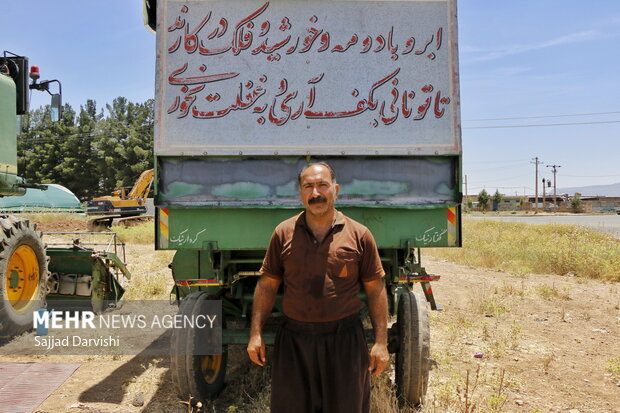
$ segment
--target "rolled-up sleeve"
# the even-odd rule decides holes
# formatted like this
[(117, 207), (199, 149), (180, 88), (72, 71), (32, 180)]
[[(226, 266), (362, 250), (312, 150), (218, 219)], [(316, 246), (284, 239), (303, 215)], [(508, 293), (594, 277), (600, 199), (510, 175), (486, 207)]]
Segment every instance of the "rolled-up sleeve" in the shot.
[(281, 280), (283, 276), (284, 270), (282, 259), (281, 249), (282, 242), (277, 230), (272, 235), (272, 236), (268, 247), (260, 270), (261, 276), (265, 276)]
[(375, 240), (370, 231), (367, 229), (362, 238), (362, 244), (363, 252), (360, 269), (360, 279), (363, 281), (370, 281), (381, 278), (385, 276), (385, 272), (383, 268)]

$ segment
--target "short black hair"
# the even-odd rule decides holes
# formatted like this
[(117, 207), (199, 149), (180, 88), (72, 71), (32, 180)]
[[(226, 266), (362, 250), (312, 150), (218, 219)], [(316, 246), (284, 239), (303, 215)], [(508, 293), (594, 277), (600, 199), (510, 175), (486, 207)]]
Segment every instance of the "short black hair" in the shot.
[(298, 175), (298, 183), (301, 187), (301, 178), (304, 171), (310, 167), (318, 165), (321, 166), (325, 167), (330, 173), (332, 183), (336, 183), (336, 176), (334, 171), (331, 167), (330, 165), (323, 161), (319, 161), (321, 162), (315, 162), (305, 165), (301, 170)]

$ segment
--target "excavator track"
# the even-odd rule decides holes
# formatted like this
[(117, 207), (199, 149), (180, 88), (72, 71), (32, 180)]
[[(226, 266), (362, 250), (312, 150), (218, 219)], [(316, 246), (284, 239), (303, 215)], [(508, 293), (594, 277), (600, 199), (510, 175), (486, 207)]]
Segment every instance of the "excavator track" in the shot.
[(88, 231), (104, 231), (110, 228), (114, 225), (129, 227), (141, 224), (142, 223), (153, 221), (154, 217), (150, 215), (132, 216), (128, 217), (119, 215), (113, 216), (104, 216), (90, 219), (87, 223)]

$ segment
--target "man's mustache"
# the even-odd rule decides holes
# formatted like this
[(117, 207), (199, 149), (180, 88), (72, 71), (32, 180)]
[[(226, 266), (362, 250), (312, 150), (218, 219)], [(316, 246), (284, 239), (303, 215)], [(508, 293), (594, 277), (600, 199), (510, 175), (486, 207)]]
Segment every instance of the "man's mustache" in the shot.
[(308, 204), (322, 203), (327, 202), (327, 199), (324, 197), (319, 197), (315, 198), (311, 198), (308, 202)]

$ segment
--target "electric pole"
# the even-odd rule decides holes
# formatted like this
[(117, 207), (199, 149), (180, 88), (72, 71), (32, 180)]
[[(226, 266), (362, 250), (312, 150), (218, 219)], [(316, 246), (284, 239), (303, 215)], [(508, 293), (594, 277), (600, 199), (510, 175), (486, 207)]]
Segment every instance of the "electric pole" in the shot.
[(538, 165), (542, 163), (539, 159), (540, 158), (536, 157), (532, 159), (535, 162), (530, 162), (535, 164), (535, 211), (538, 212)]
[(465, 193), (465, 211), (468, 211), (468, 204), (467, 187), (467, 175), (464, 175), (464, 179)]
[(544, 177), (542, 180), (543, 191), (542, 202), (543, 212), (545, 209), (545, 196), (546, 180)]
[(556, 178), (557, 168), (561, 167), (561, 165), (547, 165), (547, 167), (551, 167), (554, 179), (553, 181), (554, 189), (554, 208), (556, 212), (557, 210), (557, 203), (556, 184)]

